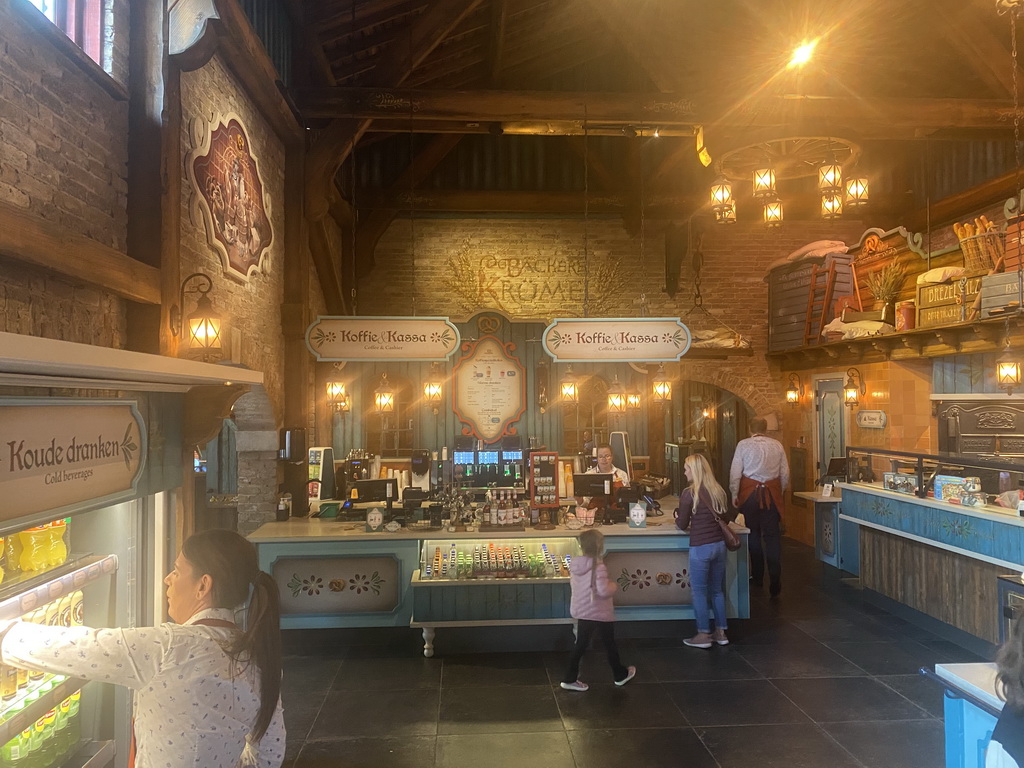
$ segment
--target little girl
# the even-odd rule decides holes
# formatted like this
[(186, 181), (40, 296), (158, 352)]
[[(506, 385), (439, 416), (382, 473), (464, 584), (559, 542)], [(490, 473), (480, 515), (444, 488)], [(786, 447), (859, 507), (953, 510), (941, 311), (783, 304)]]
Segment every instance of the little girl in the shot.
[(579, 664), (595, 631), (601, 636), (616, 686), (623, 686), (637, 674), (635, 666), (624, 667), (621, 663), (614, 637), (614, 618), (613, 595), (619, 586), (609, 579), (607, 569), (602, 560), (604, 535), (596, 529), (589, 529), (579, 535), (582, 554), (572, 559), (570, 566), (571, 601), (571, 616), (577, 620), (578, 625), (575, 645), (561, 685), (563, 689), (582, 692), (588, 690), (589, 686), (578, 679)]
[(1017, 619), (1011, 629), (1010, 636), (997, 655), (997, 693), (1005, 702), (1003, 709), (986, 752), (985, 768), (1024, 768), (1024, 619)]

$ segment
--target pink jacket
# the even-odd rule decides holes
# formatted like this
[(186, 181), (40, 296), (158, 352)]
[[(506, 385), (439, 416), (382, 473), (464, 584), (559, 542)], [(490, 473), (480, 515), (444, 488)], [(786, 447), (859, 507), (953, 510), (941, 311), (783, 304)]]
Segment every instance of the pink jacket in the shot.
[(573, 618), (593, 621), (614, 622), (613, 594), (618, 590), (618, 584), (609, 579), (607, 569), (603, 562), (596, 563), (596, 579), (595, 588), (591, 586), (592, 572), (594, 568), (594, 559), (583, 555), (572, 558), (570, 565), (571, 603), (570, 613)]

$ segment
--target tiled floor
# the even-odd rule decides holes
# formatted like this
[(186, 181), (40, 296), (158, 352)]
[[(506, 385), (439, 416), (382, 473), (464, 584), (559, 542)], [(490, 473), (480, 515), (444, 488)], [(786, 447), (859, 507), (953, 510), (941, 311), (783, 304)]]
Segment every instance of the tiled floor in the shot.
[[(694, 631), (692, 622), (653, 622), (618, 626), (623, 661), (638, 666), (637, 678), (624, 688), (615, 687), (601, 651), (589, 652), (580, 675), (592, 685), (587, 693), (566, 692), (558, 687), (571, 639), (570, 628), (519, 628), (472, 636), (464, 630), (438, 630), (436, 657), (422, 658), (419, 633), (409, 630), (286, 632), (284, 703), (289, 736), (286, 768), (460, 768), (464, 766), (574, 768), (632, 765), (648, 768), (749, 768), (934, 768), (943, 764), (942, 694), (938, 686), (917, 674), (918, 667), (938, 662), (979, 661), (977, 656), (869, 605), (857, 588), (824, 571), (809, 548), (787, 540), (784, 556), (786, 590), (777, 602), (754, 594), (751, 620), (734, 620), (728, 633), (734, 644), (705, 651), (683, 647), (681, 639)], [(562, 648), (556, 651), (466, 653), (483, 642), (492, 647)]]

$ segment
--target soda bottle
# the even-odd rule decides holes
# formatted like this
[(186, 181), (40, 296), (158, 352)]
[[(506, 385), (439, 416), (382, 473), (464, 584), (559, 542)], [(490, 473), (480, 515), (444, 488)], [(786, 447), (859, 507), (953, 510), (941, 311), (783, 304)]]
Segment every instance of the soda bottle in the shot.
[(8, 665), (0, 665), (0, 697), (5, 702), (12, 700), (17, 695), (18, 687), (18, 672), (16, 668)]
[(55, 726), (56, 716), (56, 709), (50, 709), (37, 723), (42, 721), (42, 741), (39, 754), (40, 765), (45, 766), (53, 766), (58, 756), (56, 744), (56, 730)]
[(22, 549), (19, 561), (21, 571), (28, 572), (43, 570), (48, 567), (49, 559), (49, 533), (46, 526), (37, 526), (22, 531), (17, 534), (21, 541)]
[(16, 533), (6, 537), (4, 544), (4, 551), (5, 571), (8, 573), (15, 573), (20, 572), (21, 541), (19, 535)]
[(68, 741), (72, 748), (79, 743), (81, 736), (81, 725), (79, 715), (79, 710), (81, 694), (81, 689), (71, 694), (68, 713)]
[(31, 727), (22, 731), (13, 738), (0, 749), (0, 757), (2, 757), (4, 766), (9, 766), (12, 768), (25, 768), (29, 765), (28, 761), (29, 753), (29, 746), (31, 739)]
[(71, 626), (84, 626), (84, 595), (81, 590), (77, 590), (71, 594)]
[(51, 568), (66, 563), (68, 553), (65, 541), (65, 534), (68, 529), (68, 519), (58, 519), (49, 524), (48, 529), (49, 535), (48, 558), (48, 564)]
[[(4, 537), (0, 537), (0, 554), (5, 553), (5, 541)], [(4, 567), (0, 567), (0, 582), (2, 582), (5, 575)]]
[(55, 732), (55, 750), (58, 762), (67, 754), (70, 749), (67, 739), (68, 733), (68, 713), (70, 706), (70, 700), (66, 699), (56, 707)]

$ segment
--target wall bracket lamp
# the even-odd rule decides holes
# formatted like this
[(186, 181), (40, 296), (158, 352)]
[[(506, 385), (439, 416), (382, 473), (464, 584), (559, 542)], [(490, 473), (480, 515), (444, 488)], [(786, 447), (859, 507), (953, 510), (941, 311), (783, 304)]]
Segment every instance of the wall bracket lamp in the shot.
[(387, 372), (381, 374), (381, 382), (379, 387), (375, 390), (374, 397), (374, 407), (376, 412), (380, 414), (388, 414), (394, 412), (395, 397), (394, 392), (388, 383), (387, 378)]
[(659, 364), (658, 370), (652, 381), (652, 401), (663, 404), (671, 401), (672, 389), (672, 385), (665, 372), (663, 364)]
[(335, 412), (341, 414), (342, 418), (349, 413), (351, 409), (351, 404), (349, 396), (347, 394), (345, 383), (340, 381), (328, 381), (326, 385), (326, 389), (328, 397), (328, 401), (333, 407)]
[(439, 409), (443, 399), (443, 379), (437, 362), (433, 362), (431, 365), (430, 373), (423, 386), (424, 399), (426, 403), (432, 410), (434, 415), (439, 414)]
[(1004, 350), (996, 362), (996, 383), (1002, 389), (1006, 390), (1008, 396), (1012, 394), (1014, 390), (1020, 388), (1022, 380), (1022, 368), (1019, 356), (1014, 354), (1010, 348), (1010, 338), (1009, 317), (1006, 322)]
[(625, 413), (627, 403), (626, 394), (622, 384), (619, 382), (617, 374), (615, 374), (613, 382), (609, 385), (607, 399), (608, 397), (608, 413), (615, 415), (619, 415)]
[(844, 404), (852, 408), (856, 408), (859, 404), (858, 394), (863, 397), (866, 393), (866, 386), (861, 372), (857, 368), (853, 367), (847, 371), (847, 380), (843, 388), (843, 392)]
[(798, 406), (803, 396), (804, 392), (802, 381), (798, 373), (791, 373), (789, 376), (789, 386), (786, 391), (786, 402), (794, 407)]
[[(198, 272), (187, 276), (181, 285), (178, 303), (170, 308), (169, 319), (171, 335), (177, 338), (183, 331), (187, 336), (188, 356), (207, 361), (220, 359), (222, 350), (221, 335), (223, 326), (221, 317), (214, 309), (208, 294), (212, 288), (212, 279), (204, 273)], [(182, 314), (186, 293), (198, 293), (195, 311), (183, 320)], [(194, 280), (200, 285), (190, 287)]]
[(559, 387), (562, 402), (566, 404), (578, 405), (579, 399), (579, 392), (578, 383), (575, 376), (572, 371), (572, 367), (570, 363), (565, 375), (561, 379)]

